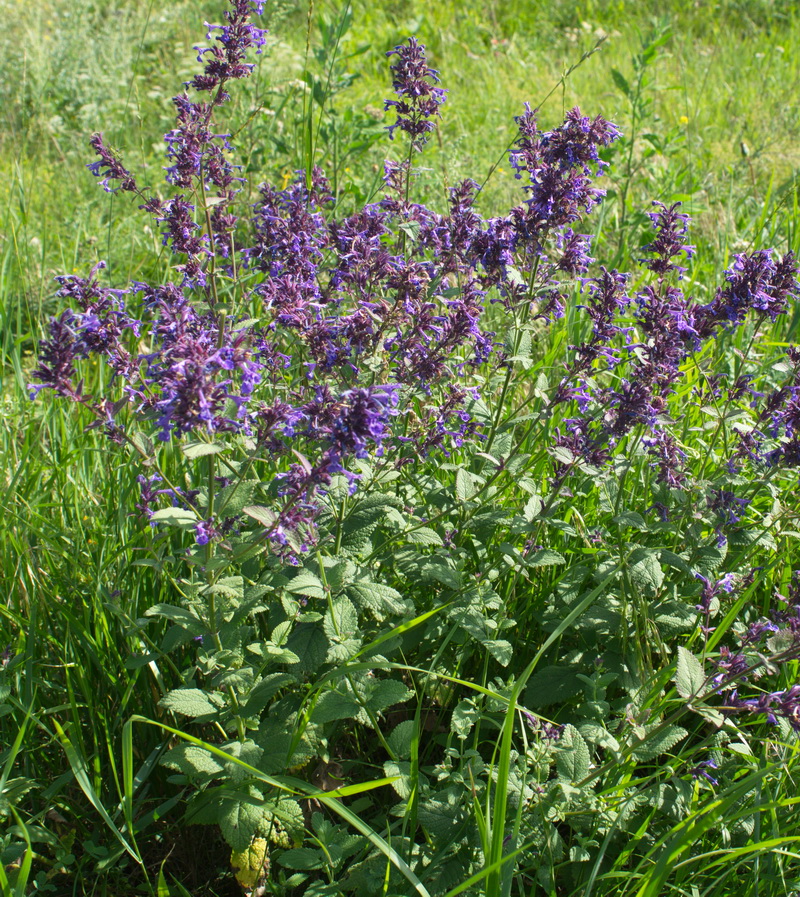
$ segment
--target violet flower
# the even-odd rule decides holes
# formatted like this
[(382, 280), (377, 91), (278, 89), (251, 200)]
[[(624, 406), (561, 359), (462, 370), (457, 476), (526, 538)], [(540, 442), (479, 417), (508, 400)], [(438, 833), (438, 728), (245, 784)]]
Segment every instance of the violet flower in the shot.
[(393, 140), (395, 129), (400, 129), (410, 135), (412, 146), (416, 149), (420, 149), (435, 126), (434, 118), (441, 115), (440, 107), (446, 100), (447, 91), (435, 85), (439, 83), (438, 72), (428, 66), (424, 47), (413, 37), (409, 37), (406, 43), (400, 44), (388, 52), (387, 57), (397, 56), (391, 68), (393, 76), (393, 88), (399, 99), (385, 101), (384, 109), (393, 109), (397, 116), (396, 121), (386, 129)]

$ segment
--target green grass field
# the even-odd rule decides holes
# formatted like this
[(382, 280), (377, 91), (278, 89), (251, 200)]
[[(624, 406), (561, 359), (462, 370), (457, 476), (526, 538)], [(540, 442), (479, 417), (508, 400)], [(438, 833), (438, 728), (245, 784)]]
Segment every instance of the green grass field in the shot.
[[(137, 499), (136, 470), (83, 415), (44, 395), (34, 403), (27, 396), (38, 345), (51, 315), (61, 311), (54, 276), (86, 273), (103, 258), (109, 286), (167, 275), (171, 264), (148, 217), (135, 211), (136, 198), (104, 193), (84, 166), (93, 159), (88, 137), (101, 130), (145, 183), (161, 184), (163, 133), (173, 125), (170, 99), (197, 66), (192, 45), (202, 38), (202, 21), (218, 21), (221, 0), (0, 0), (0, 412), (0, 586), (0, 651), (7, 647), (0, 689), (0, 811), (3, 895), (232, 895), (242, 892), (230, 873), (230, 850), (212, 826), (185, 826), (181, 815), (192, 786), (158, 764), (169, 742), (161, 728), (128, 721), (135, 715), (176, 726), (159, 700), (186, 677), (187, 657), (158, 652), (163, 631), (142, 625), (145, 610), (159, 602), (174, 603), (174, 585), (148, 559), (151, 536), (130, 512)], [(270, 41), (256, 73), (234, 93), (229, 118), (251, 190), (265, 179), (282, 186), (303, 163), (306, 83), (329, 87), (325, 107), (315, 107), (312, 154), (332, 179), (341, 208), (353, 209), (375, 195), (385, 157), (401, 151), (386, 139), (383, 101), (392, 89), (385, 52), (413, 33), (423, 42), (450, 95), (415, 189), (434, 209), (445, 209), (446, 187), (468, 176), (487, 183), (477, 205), (487, 217), (520, 200), (506, 156), (524, 102), (540, 107), (542, 124), (552, 128), (574, 104), (617, 123), (624, 136), (611, 150), (606, 201), (590, 221), (597, 235), (593, 253), (609, 267), (631, 270), (648, 240), (651, 200), (684, 202), (697, 251), (684, 289), (708, 303), (734, 253), (764, 248), (800, 252), (800, 6), (792, 0), (597, 0), (352, 3), (350, 27), (339, 35), (343, 7), (316, 1), (310, 8), (277, 0), (268, 6)], [(637, 806), (629, 839), (617, 840), (615, 824), (569, 843), (567, 866), (598, 857), (591, 878), (567, 870), (563, 879), (522, 874), (500, 887), (490, 875), (459, 893), (479, 895), (770, 897), (800, 892), (797, 735), (786, 726), (761, 755), (739, 741), (741, 764), (714, 801), (684, 769), (685, 791), (658, 800), (686, 802), (687, 815), (659, 831), (657, 844), (638, 855), (632, 844), (646, 837), (649, 816)], [(771, 495), (781, 527), (771, 548), (741, 548), (743, 558), (768, 570), (747, 595), (764, 613), (774, 591), (800, 562), (789, 478)], [(742, 330), (717, 349), (720, 369), (772, 379), (777, 348), (798, 339), (800, 309), (796, 304), (770, 330)], [(617, 813), (630, 791), (658, 778), (653, 759), (608, 775), (595, 800), (570, 814)], [(525, 663), (502, 670), (481, 652), (449, 661), (448, 674), (506, 697)], [(370, 736), (355, 729), (343, 749), (359, 768), (350, 782), (384, 775)], [(313, 890), (288, 882), (290, 866), (267, 882), (265, 893), (333, 897), (342, 893), (333, 872)], [(664, 649), (642, 706), (667, 707), (674, 651)], [(526, 600), (506, 570), (501, 604), (491, 615), (521, 620), (519, 642), (525, 643)], [(701, 719), (686, 747), (686, 770), (719, 746)], [(453, 857), (436, 873), (437, 893), (455, 896), (463, 877)], [(450, 713), (457, 687), (424, 681), (425, 701)], [(414, 888), (383, 864), (385, 897), (406, 897)], [(486, 697), (487, 738), (501, 744), (501, 706)], [(381, 836), (400, 845), (408, 833), (387, 812)], [(586, 499), (587, 527), (613, 513), (598, 499)], [(102, 391), (110, 375), (99, 366), (86, 370), (87, 381)], [(418, 839), (430, 847), (445, 834), (432, 823)], [(469, 742), (448, 736), (452, 750), (482, 746), (476, 730)], [(559, 334), (564, 346), (581, 327), (570, 317)], [(496, 502), (513, 507), (514, 484), (501, 487)], [(425, 670), (424, 645), (402, 662)], [(554, 370), (559, 364), (556, 345), (539, 353)], [(796, 680), (796, 659), (782, 672), (784, 688)], [(685, 399), (702, 378), (699, 368), (685, 380)], [(713, 440), (692, 461), (702, 474)], [(543, 603), (555, 578), (535, 585)], [(768, 737), (748, 722), (754, 745)], [(435, 492), (436, 472), (417, 488)], [(311, 767), (299, 774), (321, 784)]]

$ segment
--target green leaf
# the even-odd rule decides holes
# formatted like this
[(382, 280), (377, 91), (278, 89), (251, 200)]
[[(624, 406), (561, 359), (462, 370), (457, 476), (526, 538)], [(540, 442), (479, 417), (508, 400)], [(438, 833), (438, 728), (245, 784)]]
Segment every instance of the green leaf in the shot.
[(629, 98), (631, 97), (631, 89), (627, 80), (617, 68), (611, 68), (611, 74), (615, 84), (624, 95)]
[(498, 639), (486, 639), (483, 643), (485, 647), (489, 652), (502, 667), (507, 667), (511, 660), (513, 655), (513, 647), (511, 643), (506, 640)]
[(413, 789), (411, 775), (411, 763), (408, 761), (397, 761), (389, 760), (384, 762), (383, 768), (385, 777), (395, 778), (392, 787), (401, 799), (406, 800), (411, 796)]
[(331, 690), (323, 693), (317, 701), (312, 712), (312, 720), (316, 723), (322, 724), (343, 719), (355, 719), (361, 711), (361, 706), (354, 696), (350, 694), (343, 694)]
[(171, 621), (194, 635), (199, 633), (205, 631), (205, 626), (200, 619), (187, 609), (167, 604), (156, 604), (145, 611), (145, 616), (150, 617), (163, 617)]
[(241, 514), (250, 501), (256, 488), (260, 482), (256, 480), (244, 480), (237, 483), (233, 483), (220, 490), (215, 499), (215, 513), (222, 514), (226, 517), (233, 517)]
[(541, 549), (526, 557), (526, 564), (531, 567), (548, 566), (566, 563), (565, 558), (558, 552), (551, 549)]
[(210, 455), (219, 453), (224, 450), (224, 446), (217, 443), (209, 443), (196, 441), (187, 443), (182, 446), (182, 451), (185, 456), (191, 460)]
[(320, 627), (312, 623), (305, 623), (297, 626), (285, 646), (298, 657), (297, 668), (302, 672), (316, 672), (325, 661), (329, 645), (328, 640)]
[(262, 506), (257, 506), (246, 506), (242, 508), (242, 512), (259, 522), (265, 527), (269, 529), (273, 527), (277, 520), (277, 515), (272, 509)]
[(556, 764), (559, 777), (573, 783), (581, 782), (589, 773), (591, 759), (588, 746), (578, 730), (569, 723), (564, 729), (558, 743), (558, 750), (556, 756)]
[(332, 606), (325, 615), (323, 626), (325, 634), (331, 642), (341, 642), (354, 636), (358, 633), (358, 616), (355, 606), (347, 597), (341, 597), (332, 602)]
[[(262, 747), (252, 740), (249, 739), (243, 742), (235, 741), (223, 746), (225, 752), (243, 763), (253, 767), (258, 767), (264, 751)], [(225, 777), (228, 781), (238, 784), (250, 778), (250, 771), (232, 760), (225, 763)]]
[(203, 588), (200, 593), (204, 596), (209, 596), (214, 595), (234, 599), (243, 599), (244, 595), (244, 585), (242, 576), (221, 577), (218, 581)]
[(131, 436), (131, 441), (143, 458), (151, 458), (154, 452), (154, 446), (151, 438), (140, 431), (135, 431)]
[(509, 282), (517, 286), (526, 287), (526, 282), (520, 271), (512, 265), (506, 265), (505, 268), (507, 279)]
[(680, 645), (677, 650), (678, 655), (676, 673), (674, 678), (676, 689), (681, 697), (688, 698), (701, 695), (706, 679), (701, 661), (685, 648)]
[(473, 478), (471, 474), (463, 468), (459, 468), (456, 473), (455, 490), (457, 499), (462, 502), (470, 499), (475, 493), (475, 486)]
[(688, 732), (680, 726), (669, 725), (652, 736), (647, 735), (643, 741), (637, 745), (631, 755), (637, 759), (644, 761), (651, 760), (667, 752), (686, 737)]
[(634, 511), (626, 511), (613, 518), (613, 522), (622, 528), (630, 528), (642, 531), (647, 531), (647, 525), (642, 515)]
[(413, 694), (404, 683), (398, 680), (384, 679), (372, 681), (366, 701), (367, 707), (374, 713), (380, 712), (389, 707), (407, 700)]
[(440, 537), (433, 529), (424, 526), (408, 532), (404, 534), (407, 542), (419, 545), (430, 545), (438, 547), (442, 547), (443, 543)]
[(181, 528), (191, 528), (197, 523), (198, 519), (194, 511), (188, 509), (178, 508), (166, 508), (155, 511), (149, 519), (153, 522)]
[(406, 615), (413, 610), (397, 590), (388, 586), (366, 580), (360, 580), (347, 586), (347, 592), (360, 607), (368, 609), (379, 622), (390, 616)]
[(280, 865), (286, 868), (305, 871), (323, 868), (327, 864), (324, 856), (317, 850), (310, 848), (299, 847), (301, 848), (293, 848), (283, 851), (278, 858)]
[(406, 720), (399, 723), (388, 736), (387, 741), (390, 747), (399, 759), (410, 759), (412, 743), (415, 729), (415, 722), (412, 720)]
[(469, 734), (480, 715), (479, 711), (475, 706), (474, 701), (470, 699), (462, 699), (453, 710), (451, 717), (451, 729), (456, 736), (461, 739), (465, 739)]
[(432, 797), (419, 804), (418, 817), (420, 823), (434, 839), (449, 843), (455, 831), (463, 821), (464, 807), (463, 793), (461, 789), (449, 788), (445, 791), (438, 792)]
[(285, 587), (289, 592), (315, 598), (324, 598), (326, 594), (323, 584), (317, 575), (312, 572), (304, 569), (299, 572)]
[(462, 584), (462, 577), (460, 572), (449, 566), (443, 558), (434, 555), (429, 557), (424, 558), (418, 569), (421, 580), (428, 582), (432, 581), (440, 583), (454, 590), (461, 588)]
[(248, 848), (259, 827), (264, 812), (263, 807), (244, 801), (231, 801), (223, 810), (219, 822), (221, 833), (233, 851), (241, 852)]
[(179, 688), (169, 692), (159, 701), (159, 705), (170, 711), (193, 718), (199, 718), (203, 717), (210, 718), (218, 714), (220, 706), (214, 702), (209, 694), (197, 688)]
[(532, 495), (526, 504), (523, 510), (523, 515), (526, 521), (530, 523), (534, 521), (541, 511), (543, 507), (543, 503), (541, 499), (538, 495)]
[(180, 744), (169, 751), (162, 760), (162, 764), (170, 768), (175, 769), (192, 778), (200, 778), (204, 777), (211, 778), (217, 777), (222, 771), (224, 767), (220, 760), (203, 748), (192, 744)]
[(654, 592), (660, 589), (664, 580), (664, 575), (659, 560), (658, 554), (656, 550), (640, 546), (634, 549), (629, 556), (628, 560), (630, 577), (632, 581), (640, 590)]

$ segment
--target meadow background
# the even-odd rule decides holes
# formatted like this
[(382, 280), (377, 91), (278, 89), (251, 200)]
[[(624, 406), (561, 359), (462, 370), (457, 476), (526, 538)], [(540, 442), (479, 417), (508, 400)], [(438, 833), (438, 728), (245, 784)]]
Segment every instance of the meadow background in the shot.
[[(6, 825), (5, 848), (24, 849), (23, 821), (36, 828), (38, 858), (29, 875), (40, 891), (126, 895), (142, 884), (124, 863), (101, 807), (120, 825), (122, 731), (132, 713), (159, 717), (157, 677), (130, 658), (141, 646), (133, 622), (169, 591), (151, 568), (130, 565), (142, 555), (145, 537), (129, 510), (135, 500), (135, 469), (112, 462), (104, 437), (53, 401), (30, 402), (27, 392), (37, 344), (58, 304), (53, 277), (61, 273), (84, 273), (102, 257), (112, 286), (161, 271), (152, 228), (144, 217), (117, 214), (127, 198), (102, 193), (84, 165), (92, 159), (87, 136), (98, 129), (123, 153), (129, 167), (154, 179), (163, 164), (162, 135), (171, 125), (171, 97), (194, 69), (199, 22), (218, 20), (220, 3), (130, 0), (0, 0), (0, 461), (0, 648), (10, 672), (3, 686), (1, 810)], [(444, 194), (440, 184), (493, 173), (478, 203), (485, 215), (516, 202), (518, 188), (502, 151), (515, 136), (513, 120), (526, 100), (542, 107), (542, 122), (552, 127), (573, 104), (617, 123), (624, 135), (612, 158), (607, 200), (593, 219), (598, 235), (594, 254), (610, 267), (629, 268), (640, 254), (651, 200), (680, 201), (693, 219), (692, 242), (698, 246), (686, 289), (707, 302), (733, 252), (765, 247), (800, 250), (797, 178), (800, 160), (800, 14), (796, 3), (765, 0), (539, 2), (532, 0), (462, 3), (356, 2), (333, 69), (335, 89), (314, 150), (344, 202), (361, 203), (374, 191), (386, 146), (382, 103), (390, 88), (385, 52), (411, 33), (420, 37), (449, 94), (439, 135), (426, 153), (425, 191), (434, 207)], [(269, 53), (232, 102), (251, 182), (285, 183), (301, 162), (303, 73), (325, 80), (342, 6), (317, 2), (311, 9), (279, 0), (269, 8)], [(227, 869), (227, 850), (209, 829), (180, 829), (174, 800), (162, 799), (143, 828), (153, 881), (168, 858), (164, 888), (179, 880), (193, 895), (238, 893)], [(797, 885), (797, 860), (786, 856), (763, 885), (745, 893), (778, 895)], [(146, 764), (160, 741), (157, 731), (137, 733), (137, 758)], [(796, 339), (800, 308), (782, 318), (771, 340)], [(601, 46), (562, 81), (564, 73), (605, 36)], [(785, 567), (800, 566), (796, 549), (787, 542)], [(687, 884), (675, 893), (698, 895)]]

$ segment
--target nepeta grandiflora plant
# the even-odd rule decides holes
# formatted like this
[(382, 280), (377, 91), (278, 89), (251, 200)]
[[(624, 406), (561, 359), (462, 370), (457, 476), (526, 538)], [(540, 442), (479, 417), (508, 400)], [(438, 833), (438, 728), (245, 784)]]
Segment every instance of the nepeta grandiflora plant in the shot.
[[(420, 606), (418, 575), (471, 646), (500, 667), (510, 666), (515, 647), (499, 638), (500, 573), (488, 574), (495, 542), (505, 559), (508, 597), (522, 578), (535, 592), (533, 568), (564, 563), (558, 548), (573, 529), (559, 514), (592, 484), (618, 529), (632, 526), (661, 544), (614, 541), (601, 527), (590, 535), (596, 570), (579, 565), (520, 609), (531, 624), (557, 627), (567, 595), (579, 594), (590, 575), (589, 600), (602, 592), (605, 617), (574, 624), (582, 650), (599, 651), (602, 638), (621, 645), (615, 673), (596, 666), (588, 679), (593, 729), (560, 728), (529, 714), (533, 744), (518, 756), (523, 783), (535, 768), (538, 788), (519, 787), (532, 812), (523, 833), (541, 847), (544, 820), (570, 811), (547, 783), (554, 763), (558, 778), (590, 783), (587, 741), (621, 761), (662, 724), (636, 717), (652, 662), (646, 642), (668, 655), (652, 608), (663, 605), (665, 564), (698, 597), (663, 616), (679, 631), (703, 638), (704, 655), (716, 648), (714, 622), (725, 596), (748, 589), (756, 576), (740, 553), (738, 569), (719, 572), (729, 540), (741, 539), (748, 523), (770, 527), (770, 510), (759, 512), (775, 476), (800, 464), (800, 353), (790, 348), (784, 366), (790, 382), (754, 384), (745, 359), (733, 373), (707, 371), (714, 346), (746, 322), (774, 322), (798, 295), (796, 259), (763, 251), (737, 255), (712, 301), (702, 305), (682, 290), (689, 220), (677, 207), (656, 204), (644, 278), (593, 266), (581, 221), (603, 199), (601, 152), (619, 137), (615, 125), (572, 109), (555, 129), (544, 132), (527, 106), (509, 157), (525, 199), (507, 214), (484, 219), (475, 208), (478, 185), (469, 179), (452, 188), (443, 214), (414, 201), (415, 162), (437, 124), (446, 93), (414, 37), (389, 52), (395, 95), (389, 137), (406, 139), (402, 159), (385, 162), (382, 197), (342, 216), (321, 170), (304, 170), (283, 190), (264, 184), (253, 207), (241, 208), (242, 176), (218, 117), (231, 82), (249, 75), (248, 53), (264, 46), (265, 33), (250, 21), (262, 3), (231, 0), (224, 26), (209, 28), (210, 46), (198, 48), (203, 69), (175, 99), (177, 126), (166, 135), (168, 198), (141, 184), (98, 134), (91, 141), (99, 159), (88, 166), (108, 192), (130, 193), (158, 225), (176, 276), (165, 282), (105, 288), (96, 265), (88, 277), (60, 276), (60, 295), (72, 306), (51, 322), (35, 374), (34, 393), (47, 388), (85, 408), (117, 447), (141, 461), (139, 513), (150, 525), (154, 565), (171, 577), (179, 600), (147, 612), (171, 621), (161, 652), (197, 645), (179, 686), (163, 697), (163, 707), (217, 728), (228, 754), (271, 776), (332, 755), (346, 719), (374, 730), (394, 774), (407, 783), (412, 741), (404, 720), (388, 738), (381, 732), (381, 714), (411, 697), (406, 679), (375, 676), (398, 643), (386, 626), (420, 627), (437, 601)], [(739, 651), (721, 644), (707, 677), (697, 656), (681, 653), (676, 684), (684, 705), (721, 696), (714, 716), (759, 713), (800, 727), (798, 687), (744, 695), (757, 673), (799, 653), (796, 588), (781, 611), (746, 624)], [(258, 833), (285, 845), (304, 828), (296, 802), (266, 803), (257, 778), (190, 745), (170, 751), (167, 763), (204, 787), (192, 819), (219, 823), (234, 850), (245, 851)], [(581, 336), (551, 373), (532, 352), (568, 310)], [(709, 407), (716, 423), (699, 470), (687, 444), (687, 407)], [(630, 702), (630, 729), (611, 737), (605, 693), (615, 680)], [(98, 358), (114, 372), (106, 395), (88, 394), (79, 369)], [(624, 501), (625, 480), (638, 464), (648, 504), (631, 509)], [(443, 788), (465, 787), (473, 772), (457, 771), (452, 749), (439, 770)], [(453, 737), (465, 740), (475, 723), (470, 704), (453, 713)], [(525, 508), (495, 507), (509, 487), (526, 490)], [(455, 498), (444, 494), (434, 472), (456, 469)], [(401, 799), (423, 801), (432, 785), (417, 780), (418, 796), (396, 785)], [(425, 847), (408, 835), (407, 857), (422, 864)], [(694, 396), (682, 389), (689, 370), (701, 371)], [(425, 637), (451, 642), (433, 617)], [(636, 659), (627, 656), (632, 626)]]
[[(193, 102), (185, 93), (176, 97), (177, 127), (167, 134), (167, 182), (180, 191), (166, 200), (142, 187), (97, 134), (91, 141), (100, 159), (89, 166), (106, 190), (134, 193), (161, 227), (164, 247), (179, 258), (179, 282), (135, 283), (123, 291), (101, 287), (96, 266), (88, 278), (60, 276), (60, 294), (74, 305), (51, 323), (51, 337), (43, 343), (34, 393), (46, 387), (90, 409), (116, 443), (131, 442), (150, 465), (156, 464), (148, 445), (133, 437), (135, 423), (150, 422), (151, 435), (162, 442), (192, 436), (188, 457), (219, 454), (221, 436), (235, 437), (247, 452), (247, 472), (258, 462), (273, 465), (274, 518), (258, 535), (289, 561), (316, 543), (317, 499), (339, 473), (356, 489), (359, 477), (347, 463), (373, 454), (396, 466), (461, 445), (464, 438), (486, 439), (468, 408), (478, 395), (467, 374), (487, 362), (495, 347), (494, 334), (480, 328), (491, 290), (516, 317), (561, 315), (564, 297), (558, 276), (586, 271), (588, 239), (569, 228), (603, 197), (593, 180), (603, 167), (597, 152), (616, 138), (616, 129), (599, 117), (592, 122), (573, 109), (563, 126), (547, 134), (539, 132), (530, 109), (519, 119), (520, 137), (510, 158), (530, 197), (507, 216), (483, 221), (473, 207), (477, 185), (469, 180), (451, 190), (450, 213), (443, 216), (409, 200), (415, 154), (422, 149), (446, 96), (415, 39), (392, 50), (395, 99), (386, 102), (398, 115), (391, 127), (409, 135), (409, 158), (386, 166), (384, 199), (342, 219), (329, 212), (335, 203), (321, 171), (305, 172), (285, 191), (265, 185), (246, 223), (232, 213), (241, 179), (227, 157), (228, 135), (214, 133), (213, 113), (227, 101), (227, 82), (249, 75), (246, 50), (263, 45), (264, 33), (248, 21), (261, 5), (236, 1), (211, 48), (199, 48), (206, 68), (187, 85), (212, 95), (208, 102)], [(142, 509), (155, 524), (164, 519), (154, 510), (161, 497), (192, 516), (197, 545), (230, 548), (224, 537), (243, 523), (214, 493), (242, 481), (230, 467), (213, 465), (202, 494), (166, 483), (158, 472), (142, 479)], [(89, 396), (75, 380), (75, 363), (97, 354), (112, 368), (117, 396)], [(559, 248), (554, 262), (544, 253), (549, 241)], [(206, 563), (209, 551), (191, 556)]]

